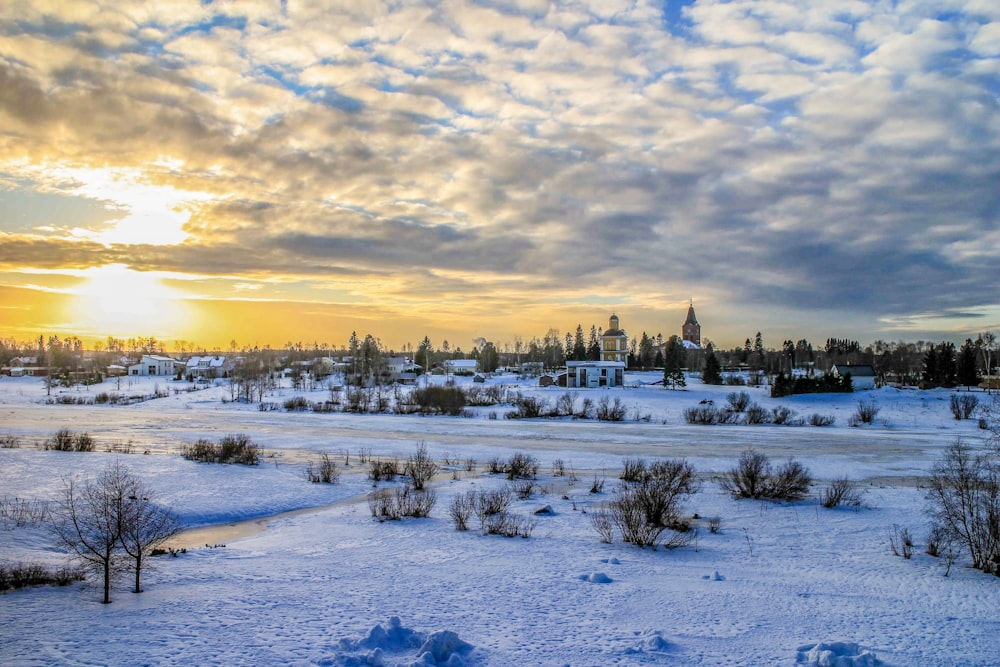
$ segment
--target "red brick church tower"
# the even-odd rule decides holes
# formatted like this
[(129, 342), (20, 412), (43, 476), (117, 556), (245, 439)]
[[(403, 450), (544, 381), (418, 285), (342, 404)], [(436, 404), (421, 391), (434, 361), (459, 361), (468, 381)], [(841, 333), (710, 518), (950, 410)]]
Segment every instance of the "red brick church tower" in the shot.
[(693, 300), (690, 304), (686, 319), (682, 327), (682, 339), (700, 347), (701, 343), (701, 327), (697, 320), (693, 306)]

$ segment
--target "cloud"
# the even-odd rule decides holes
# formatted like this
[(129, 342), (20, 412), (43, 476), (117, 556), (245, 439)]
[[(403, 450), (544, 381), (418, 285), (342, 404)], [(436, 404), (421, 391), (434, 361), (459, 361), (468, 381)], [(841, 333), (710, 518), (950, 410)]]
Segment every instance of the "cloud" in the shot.
[[(76, 237), (0, 224), (19, 233), (4, 237), (0, 266), (53, 268), (118, 264), (221, 281), (212, 291), (274, 298), (280, 285), (297, 295), (351, 294), (356, 304), (380, 298), (450, 313), (479, 298), (528, 308), (531, 301), (577, 304), (576, 292), (643, 309), (649, 301), (671, 309), (692, 294), (710, 295), (719, 310), (754, 303), (762, 317), (796, 307), (811, 322), (830, 308), (865, 323), (934, 311), (968, 313), (997, 305), (980, 283), (998, 280), (1000, 245), (988, 243), (999, 222), (998, 17), (988, 2), (931, 7), (924, 3), (697, 2), (682, 8), (683, 29), (669, 25), (658, 2), (545, 3), (512, 1), (471, 3), (290, 3), (278, 10), (269, 3), (122, 2), (107, 10), (83, 2), (21, 3), (0, 12), (0, 178), (31, 189), (120, 206), (121, 216), (53, 225), (77, 230)], [(158, 192), (182, 243), (152, 233), (157, 216), (140, 214), (153, 197)]]

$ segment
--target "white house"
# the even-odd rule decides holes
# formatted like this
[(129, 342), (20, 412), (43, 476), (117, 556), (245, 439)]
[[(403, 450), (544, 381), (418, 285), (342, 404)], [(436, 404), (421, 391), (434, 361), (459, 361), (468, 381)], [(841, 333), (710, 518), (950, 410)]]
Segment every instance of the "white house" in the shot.
[(477, 361), (473, 359), (450, 359), (444, 361), (444, 367), (447, 373), (455, 375), (474, 375), (477, 369)]
[(566, 361), (566, 388), (583, 388), (620, 387), (624, 385), (625, 362), (619, 361)]
[(139, 364), (130, 365), (128, 368), (128, 375), (147, 376), (172, 376), (175, 372), (175, 365), (182, 363), (169, 357), (160, 355), (143, 355)]
[(386, 373), (390, 381), (397, 382), (407, 382), (411, 383), (415, 381), (418, 373), (422, 368), (421, 366), (413, 363), (409, 358), (403, 357), (388, 357), (384, 359)]
[(195, 378), (219, 378), (224, 376), (227, 369), (227, 358), (222, 355), (209, 355), (205, 356), (194, 356), (188, 359), (185, 365), (185, 376), (189, 376)]
[(860, 365), (834, 364), (831, 370), (832, 375), (839, 378), (844, 376), (850, 374), (854, 390), (866, 390), (876, 388), (877, 375), (874, 369), (871, 365)]

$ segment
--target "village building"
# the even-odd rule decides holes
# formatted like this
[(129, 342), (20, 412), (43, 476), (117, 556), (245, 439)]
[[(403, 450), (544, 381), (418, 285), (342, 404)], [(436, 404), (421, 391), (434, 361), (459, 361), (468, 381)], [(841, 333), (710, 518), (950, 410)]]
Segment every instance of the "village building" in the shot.
[(627, 362), (628, 354), (628, 341), (626, 332), (620, 328), (620, 319), (613, 313), (609, 320), (609, 328), (601, 334), (601, 362)]
[(475, 374), (478, 362), (473, 359), (450, 359), (444, 361), (444, 368), (447, 373), (453, 375), (466, 375), (471, 376)]
[(186, 361), (185, 368), (185, 376), (192, 379), (196, 378), (207, 379), (212, 379), (224, 377), (229, 368), (226, 356), (218, 355), (208, 355), (206, 356), (193, 356)]
[(693, 349), (701, 349), (701, 327), (697, 320), (693, 306), (693, 301), (691, 301), (688, 310), (686, 319), (682, 327), (682, 339), (686, 348)]
[(128, 374), (132, 376), (174, 376), (176, 367), (182, 363), (170, 357), (159, 355), (142, 355), (140, 363), (128, 366)]
[(628, 357), (628, 343), (627, 334), (620, 328), (620, 319), (613, 313), (609, 320), (609, 327), (601, 334), (600, 347), (601, 357), (599, 361), (566, 361), (565, 386), (568, 388), (624, 387), (624, 374)]
[(831, 373), (834, 377), (841, 378), (849, 374), (851, 378), (854, 390), (862, 390), (875, 389), (877, 385), (877, 374), (874, 368), (870, 365), (834, 364), (831, 369)]

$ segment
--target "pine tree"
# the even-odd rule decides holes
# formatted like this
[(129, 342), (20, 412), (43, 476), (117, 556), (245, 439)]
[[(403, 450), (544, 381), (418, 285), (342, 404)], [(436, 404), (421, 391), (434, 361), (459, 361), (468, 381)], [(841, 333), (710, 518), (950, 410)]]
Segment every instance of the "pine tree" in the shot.
[(589, 335), (586, 353), (586, 360), (591, 361), (598, 361), (601, 359), (600, 338), (596, 326), (592, 325)]
[(651, 368), (654, 363), (654, 353), (653, 342), (643, 330), (638, 346), (638, 350), (639, 366), (644, 370)]
[(975, 345), (971, 339), (967, 338), (963, 344), (959, 352), (957, 364), (957, 378), (958, 384), (970, 387), (979, 383), (979, 377), (977, 365), (977, 350)]
[(678, 336), (674, 335), (668, 341), (666, 345), (664, 359), (664, 386), (673, 389), (680, 387), (685, 387), (686, 383), (683, 370), (686, 360), (686, 352), (682, 341)]
[(584, 337), (582, 326), (578, 324), (573, 342), (572, 355), (572, 359), (578, 361), (585, 361), (587, 357), (587, 349)]
[(719, 385), (723, 384), (723, 379), (721, 375), (721, 370), (718, 358), (714, 351), (713, 347), (708, 344), (704, 370), (702, 376), (703, 383), (713, 385)]

